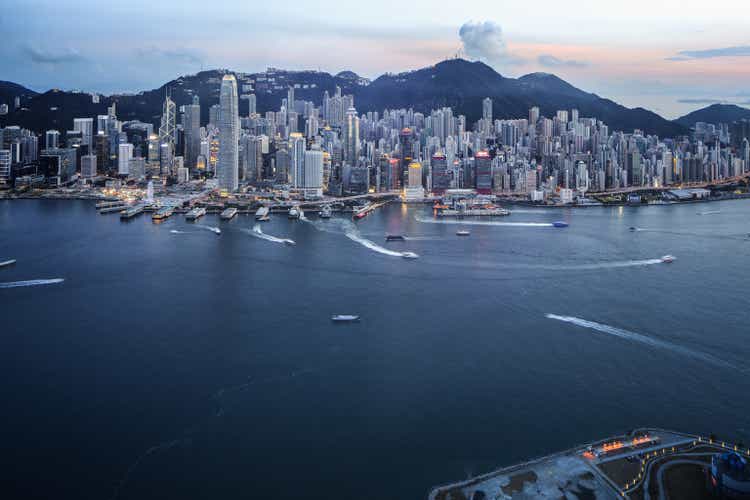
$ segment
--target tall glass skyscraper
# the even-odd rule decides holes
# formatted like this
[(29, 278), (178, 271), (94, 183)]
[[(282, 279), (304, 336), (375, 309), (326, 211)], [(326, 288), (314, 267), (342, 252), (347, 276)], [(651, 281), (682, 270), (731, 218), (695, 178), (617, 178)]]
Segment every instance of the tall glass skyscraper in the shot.
[(222, 80), (220, 92), (219, 127), (219, 146), (217, 166), (218, 188), (223, 191), (233, 192), (238, 189), (238, 164), (239, 158), (238, 153), (239, 131), (238, 100), (237, 83), (234, 75), (225, 75)]

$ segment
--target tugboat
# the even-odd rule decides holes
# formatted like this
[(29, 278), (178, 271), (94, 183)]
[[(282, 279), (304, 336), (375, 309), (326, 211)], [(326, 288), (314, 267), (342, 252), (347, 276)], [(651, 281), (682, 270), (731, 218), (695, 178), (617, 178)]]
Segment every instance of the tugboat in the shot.
[(319, 217), (325, 219), (331, 218), (332, 213), (332, 209), (330, 205), (324, 205), (319, 213)]
[(360, 317), (361, 316), (355, 315), (342, 315), (338, 314), (332, 316), (331, 319), (334, 322), (355, 322), (359, 321)]
[(289, 209), (288, 214), (288, 218), (291, 219), (299, 219), (301, 215), (301, 213), (298, 207), (297, 206), (293, 206)]

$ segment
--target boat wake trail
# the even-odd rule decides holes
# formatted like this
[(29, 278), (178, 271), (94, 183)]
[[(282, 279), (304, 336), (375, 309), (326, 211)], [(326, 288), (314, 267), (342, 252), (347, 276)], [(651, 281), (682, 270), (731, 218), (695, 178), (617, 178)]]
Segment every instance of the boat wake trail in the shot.
[(256, 224), (251, 231), (244, 229), (242, 231), (253, 236), (267, 241), (289, 245), (295, 245), (294, 241), (290, 239), (281, 238), (266, 234), (262, 230), (259, 224)]
[(212, 226), (204, 225), (197, 225), (195, 226), (215, 233), (216, 234), (220, 234), (221, 232), (220, 228)]
[(390, 256), (399, 257), (403, 257), (405, 252), (401, 252), (390, 250), (379, 245), (370, 240), (363, 237), (358, 231), (354, 230), (354, 231), (351, 230), (344, 233), (347, 238), (360, 244), (367, 248), (379, 253)]
[(643, 260), (618, 261), (610, 262), (605, 262), (589, 264), (572, 265), (564, 266), (556, 266), (555, 269), (576, 270), (584, 270), (601, 269), (645, 266), (654, 265), (663, 263), (661, 259), (647, 259)]
[(0, 283), (0, 289), (37, 286), (48, 285), (61, 283), (65, 280), (61, 278), (55, 278), (53, 279), (40, 279), (30, 280), (11, 282)]
[[(411, 258), (415, 258), (419, 256), (411, 252), (395, 251), (384, 247), (364, 237), (356, 226), (351, 221), (343, 219), (330, 219), (324, 223), (316, 222), (305, 219), (305, 221), (309, 223), (318, 230), (326, 232), (338, 233), (339, 235), (341, 232), (349, 239), (369, 249), (381, 254), (394, 257)], [(335, 231), (331, 228), (338, 226), (341, 231)]]
[(151, 447), (139, 456), (136, 461), (132, 463), (116, 487), (111, 500), (116, 500), (119, 496), (121, 491), (128, 481), (133, 473), (138, 467), (142, 461), (148, 457), (170, 449), (181, 444), (190, 441), (183, 439), (179, 439), (162, 443)]
[(668, 342), (655, 339), (651, 337), (634, 332), (599, 323), (571, 316), (564, 316), (552, 314), (545, 314), (546, 318), (573, 324), (582, 327), (591, 329), (603, 333), (654, 347), (671, 351), (679, 354), (697, 359), (719, 366), (727, 368), (738, 369), (733, 364), (704, 353), (700, 352)]
[(488, 226), (499, 226), (532, 227), (554, 227), (554, 223), (532, 222), (511, 222), (489, 221), (484, 221), (461, 219), (462, 220), (444, 219), (430, 219), (417, 216), (415, 220), (421, 223), (441, 224), (454, 225), (465, 225)]
[(188, 232), (186, 231), (176, 230), (172, 229), (174, 230), (170, 230), (170, 233), (175, 234), (185, 234)]

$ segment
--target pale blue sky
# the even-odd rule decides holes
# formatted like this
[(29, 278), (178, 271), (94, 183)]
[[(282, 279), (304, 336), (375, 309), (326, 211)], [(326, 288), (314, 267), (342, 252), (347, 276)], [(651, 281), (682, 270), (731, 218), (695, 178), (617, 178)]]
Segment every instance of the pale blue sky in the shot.
[(111, 92), (153, 88), (179, 75), (222, 66), (240, 71), (257, 71), (269, 66), (293, 69), (351, 70), (372, 78), (386, 71), (402, 71), (430, 65), (462, 50), (466, 57), (483, 59), (504, 75), (515, 76), (535, 71), (554, 72), (575, 85), (630, 106), (642, 105), (671, 118), (715, 100), (745, 104), (750, 102), (747, 83), (750, 79), (750, 3), (743, 0), (698, 1), (688, 0), (605, 2), (598, 0), (513, 2), (492, 0), (340, 2), (321, 1), (175, 1), (5, 0), (0, 23), (0, 77), (40, 90), (56, 87)]

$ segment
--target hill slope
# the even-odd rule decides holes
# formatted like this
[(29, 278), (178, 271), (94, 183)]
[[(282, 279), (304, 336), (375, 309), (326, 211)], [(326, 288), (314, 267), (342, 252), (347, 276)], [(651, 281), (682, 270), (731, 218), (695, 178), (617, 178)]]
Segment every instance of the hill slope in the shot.
[(714, 104), (704, 108), (694, 111), (675, 120), (678, 123), (686, 127), (693, 127), (696, 122), (702, 122), (714, 124), (725, 123), (730, 123), (742, 119), (750, 119), (750, 109), (744, 108), (736, 105), (726, 104)]

